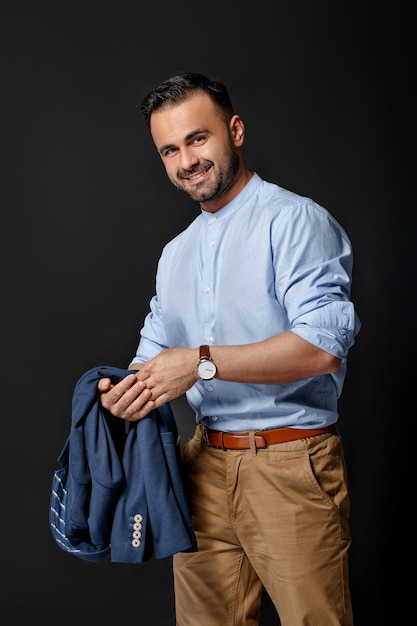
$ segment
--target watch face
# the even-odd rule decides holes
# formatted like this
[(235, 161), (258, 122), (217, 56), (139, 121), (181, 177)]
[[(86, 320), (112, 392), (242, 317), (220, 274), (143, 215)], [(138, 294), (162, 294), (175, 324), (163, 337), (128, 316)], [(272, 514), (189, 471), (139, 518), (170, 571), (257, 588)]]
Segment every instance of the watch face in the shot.
[(199, 376), (204, 380), (208, 380), (212, 379), (215, 375), (217, 370), (215, 364), (210, 360), (203, 360), (198, 364), (197, 371)]

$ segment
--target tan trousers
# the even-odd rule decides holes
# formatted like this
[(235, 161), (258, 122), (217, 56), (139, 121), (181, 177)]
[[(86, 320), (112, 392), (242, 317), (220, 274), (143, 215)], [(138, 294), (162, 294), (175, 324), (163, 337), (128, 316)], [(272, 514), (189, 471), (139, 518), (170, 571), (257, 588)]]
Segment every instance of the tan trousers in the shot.
[(339, 434), (325, 434), (256, 450), (220, 450), (208, 447), (203, 441), (199, 425), (192, 439), (182, 449), (186, 486), (199, 549), (197, 553), (181, 553), (174, 555), (174, 580), (177, 626), (258, 626), (262, 587), (266, 589), (279, 615), (282, 626), (352, 626), (353, 622), (348, 577), (348, 551), (351, 541), (348, 522), (349, 506), (343, 450)]

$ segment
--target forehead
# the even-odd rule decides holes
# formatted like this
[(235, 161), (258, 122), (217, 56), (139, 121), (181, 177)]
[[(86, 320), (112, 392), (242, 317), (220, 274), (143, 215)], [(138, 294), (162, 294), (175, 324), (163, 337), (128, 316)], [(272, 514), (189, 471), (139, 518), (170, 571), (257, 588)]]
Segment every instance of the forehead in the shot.
[(224, 124), (220, 109), (207, 94), (198, 92), (192, 95), (184, 101), (179, 104), (172, 105), (170, 104), (154, 112), (151, 117), (150, 124), (151, 135), (157, 147), (165, 143), (175, 144), (179, 143), (191, 133), (198, 129), (203, 129), (215, 132), (217, 127)]

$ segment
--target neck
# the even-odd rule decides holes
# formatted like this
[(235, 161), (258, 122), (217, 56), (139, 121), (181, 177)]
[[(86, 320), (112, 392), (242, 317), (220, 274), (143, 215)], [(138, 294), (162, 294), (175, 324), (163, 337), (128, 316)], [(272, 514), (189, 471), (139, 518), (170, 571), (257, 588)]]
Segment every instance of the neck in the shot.
[(240, 169), (239, 174), (232, 186), (223, 193), (222, 195), (215, 199), (207, 202), (201, 202), (200, 205), (204, 211), (214, 213), (218, 211), (233, 200), (243, 189), (252, 177), (253, 173), (247, 169), (244, 164)]

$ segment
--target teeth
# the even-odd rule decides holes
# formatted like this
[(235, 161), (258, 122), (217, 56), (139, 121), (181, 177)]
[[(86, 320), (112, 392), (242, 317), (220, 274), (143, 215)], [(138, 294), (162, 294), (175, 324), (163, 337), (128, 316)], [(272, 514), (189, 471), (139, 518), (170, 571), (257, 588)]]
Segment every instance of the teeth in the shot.
[(193, 180), (201, 177), (204, 173), (205, 172), (199, 172), (198, 174), (191, 176), (190, 177), (191, 180)]

